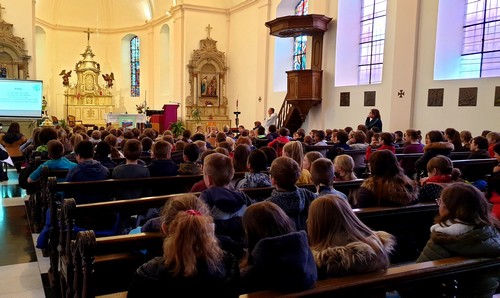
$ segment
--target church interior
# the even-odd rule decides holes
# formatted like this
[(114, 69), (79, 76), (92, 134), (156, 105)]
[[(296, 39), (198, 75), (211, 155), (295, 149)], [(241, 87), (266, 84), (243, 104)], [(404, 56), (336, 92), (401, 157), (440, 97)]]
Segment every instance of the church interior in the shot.
[[(269, 107), (283, 115), (282, 126), (295, 114), (304, 130), (353, 127), (363, 123), (371, 108), (378, 108), (384, 123), (384, 130), (392, 132), (412, 128), (425, 132), (436, 129), (470, 130), (474, 137), (486, 129), (498, 131), (500, 104), (500, 61), (498, 57), (500, 41), (496, 39), (496, 52), (490, 73), (464, 72), (461, 64), (462, 30), (466, 0), (387, 0), (383, 14), (382, 34), (377, 46), (382, 49), (377, 66), (370, 64), (368, 72), (379, 74), (363, 82), (360, 78), (359, 54), (364, 51), (359, 39), (364, 38), (359, 12), (362, 0), (308, 0), (307, 14), (315, 29), (303, 29), (307, 36), (302, 45), (305, 49), (302, 68), (310, 71), (304, 81), (294, 73), (294, 38), (301, 29), (288, 22), (287, 16), (296, 15), (297, 0), (34, 0), (0, 0), (0, 75), (5, 79), (34, 80), (43, 81), (44, 115), (67, 120), (69, 116), (82, 123), (103, 126), (109, 122), (110, 114), (127, 115), (141, 114), (148, 110), (163, 110), (165, 106), (174, 107), (174, 118), (194, 131), (200, 124), (205, 131), (224, 126), (253, 128), (255, 121), (265, 121)], [(44, 284), (38, 279), (46, 272), (48, 264), (34, 247), (27, 223), (18, 221), (24, 208), (23, 191), (11, 180), (1, 183), (0, 227), (2, 243), (0, 250), (0, 297), (45, 297)], [(31, 120), (20, 120), (23, 133), (30, 136), (33, 125)], [(0, 118), (5, 130), (12, 120)]]

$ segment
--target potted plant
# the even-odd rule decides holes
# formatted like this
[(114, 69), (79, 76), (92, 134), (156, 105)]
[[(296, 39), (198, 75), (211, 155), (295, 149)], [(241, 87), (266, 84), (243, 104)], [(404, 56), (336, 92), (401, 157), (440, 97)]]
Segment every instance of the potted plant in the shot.
[(185, 129), (183, 122), (180, 120), (177, 121), (170, 124), (170, 129), (175, 136), (176, 137), (181, 136)]
[(191, 116), (194, 121), (198, 124), (201, 123), (201, 119), (202, 113), (201, 108), (195, 105), (191, 111)]

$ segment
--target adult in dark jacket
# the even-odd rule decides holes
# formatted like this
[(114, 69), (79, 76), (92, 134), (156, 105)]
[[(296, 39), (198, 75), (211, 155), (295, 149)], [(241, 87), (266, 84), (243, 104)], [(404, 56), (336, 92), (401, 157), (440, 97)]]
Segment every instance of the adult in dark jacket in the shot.
[(376, 127), (380, 130), (377, 132), (382, 132), (382, 122), (380, 113), (378, 109), (371, 109), (365, 121), (365, 125), (369, 131), (371, 129), (374, 127)]
[(309, 247), (305, 231), (296, 232), (292, 221), (278, 205), (265, 201), (251, 205), (246, 211), (243, 217), (243, 225), (246, 233), (248, 246), (248, 253), (241, 270), (242, 285), (240, 289), (244, 292), (250, 292), (269, 289), (283, 291), (300, 291), (312, 288), (317, 278), (317, 270), (312, 253)]
[(453, 152), (454, 147), (452, 143), (446, 142), (444, 140), (443, 134), (437, 130), (432, 130), (427, 133), (425, 139), (426, 144), (424, 148), (424, 153), (415, 163), (415, 170), (422, 175), (427, 175), (427, 171), (426, 169), (428, 161), (432, 158), (438, 155), (443, 155), (447, 157), (450, 157), (452, 150)]

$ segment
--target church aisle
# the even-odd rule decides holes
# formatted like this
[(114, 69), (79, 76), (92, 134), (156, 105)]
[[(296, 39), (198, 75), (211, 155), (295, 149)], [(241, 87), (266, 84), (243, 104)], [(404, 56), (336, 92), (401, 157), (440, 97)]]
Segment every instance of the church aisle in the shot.
[(0, 298), (9, 297), (50, 297), (44, 289), (44, 284), (43, 279), (46, 279), (48, 268), (48, 258), (43, 258), (40, 250), (35, 249), (34, 243), (39, 235), (31, 233), (26, 212), (25, 201), (26, 195), (24, 190), (20, 189), (17, 185), (17, 173), (12, 169), (8, 171), (9, 176), (9, 180), (0, 183), (0, 292)]

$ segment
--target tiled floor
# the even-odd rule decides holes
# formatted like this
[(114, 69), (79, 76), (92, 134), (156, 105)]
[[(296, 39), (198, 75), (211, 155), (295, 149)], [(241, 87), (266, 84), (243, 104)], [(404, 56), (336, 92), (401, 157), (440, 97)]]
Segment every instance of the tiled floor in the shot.
[(26, 213), (25, 202), (27, 198), (25, 191), (21, 189), (17, 186), (17, 173), (13, 170), (9, 170), (9, 180), (0, 183), (0, 298), (9, 297), (45, 297), (50, 296), (50, 292), (46, 292), (44, 288), (43, 277), (45, 277), (48, 270), (49, 264), (48, 258), (42, 257), (40, 249), (35, 249), (34, 244), (38, 235), (31, 232)]

